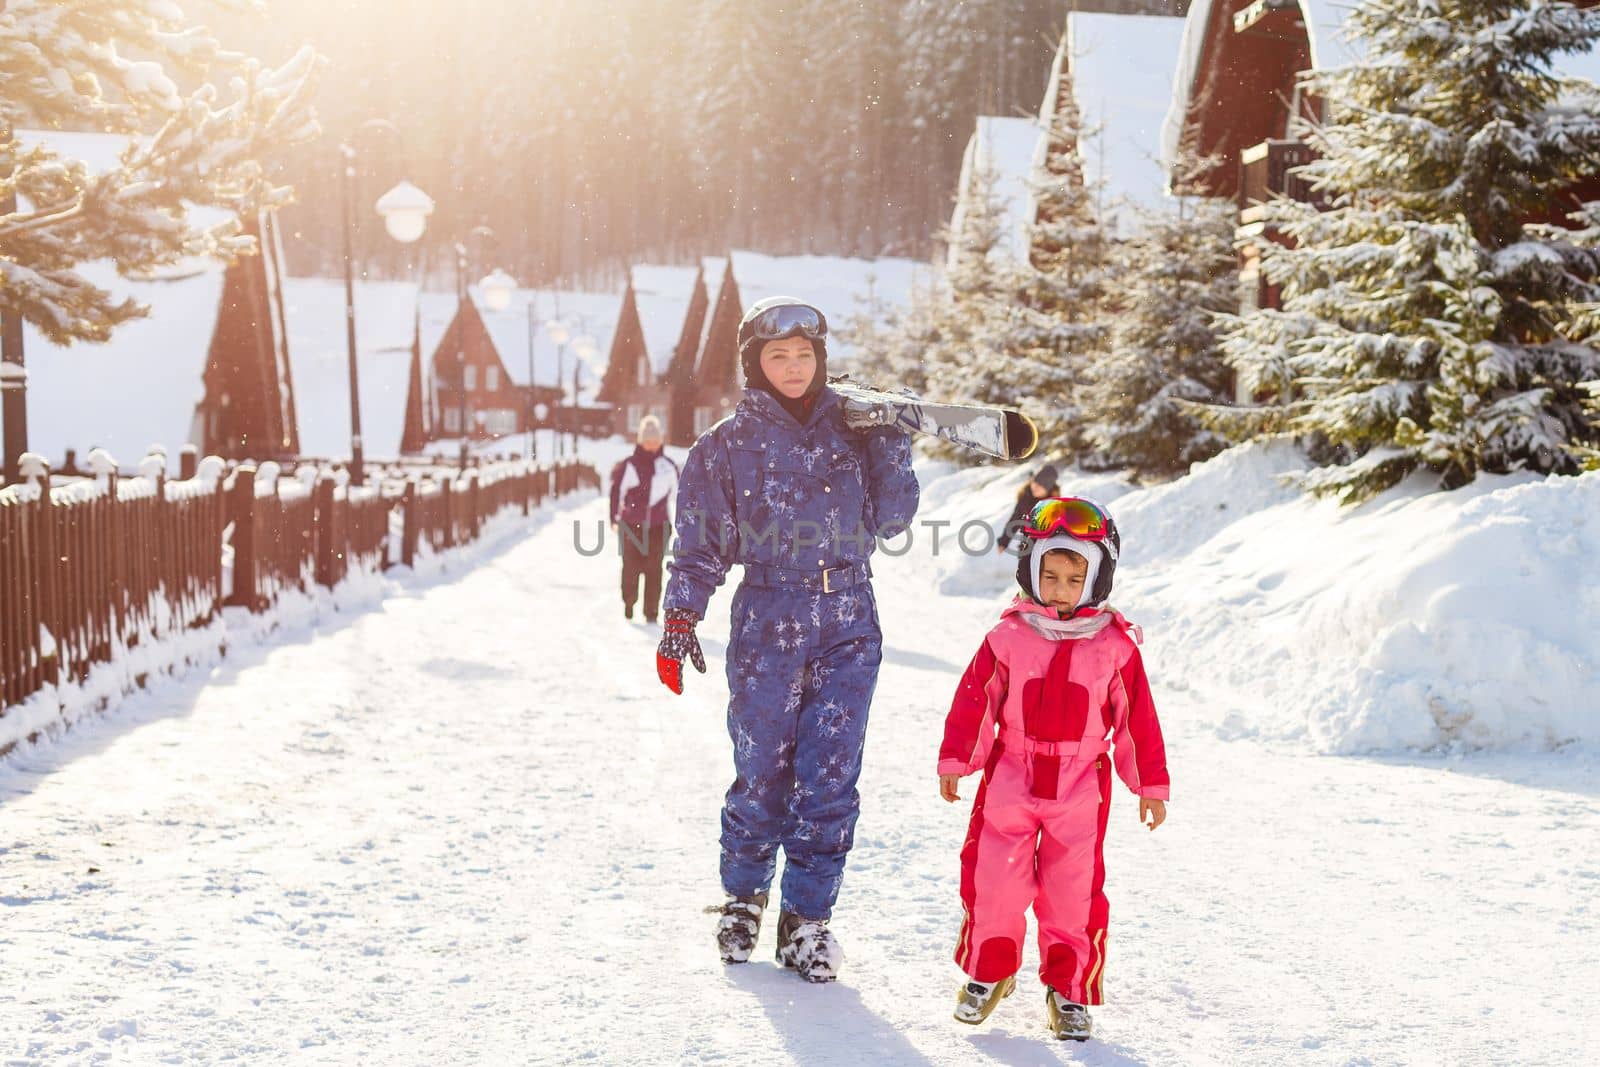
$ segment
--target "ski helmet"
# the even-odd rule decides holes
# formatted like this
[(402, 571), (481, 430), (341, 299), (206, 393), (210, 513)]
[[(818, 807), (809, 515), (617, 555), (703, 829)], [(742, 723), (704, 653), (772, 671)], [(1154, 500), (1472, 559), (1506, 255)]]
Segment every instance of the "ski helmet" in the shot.
[[(1094, 505), (1106, 521), (1103, 537), (1091, 540), (1078, 538), (1063, 530), (1054, 532), (1042, 537), (1035, 537), (1024, 532), (1022, 539), (1024, 551), (1019, 557), (1016, 575), (1019, 586), (1027, 597), (1036, 601), (1040, 570), (1044, 556), (1054, 549), (1066, 549), (1084, 557), (1088, 565), (1085, 577), (1085, 590), (1077, 608), (1103, 606), (1112, 592), (1116, 567), (1120, 553), (1120, 533), (1112, 517), (1104, 508)], [(1080, 500), (1084, 498), (1052, 498), (1066, 500)]]
[(794, 297), (776, 296), (763, 299), (750, 306), (739, 323), (737, 334), (737, 343), (746, 384), (764, 388), (768, 384), (760, 366), (760, 351), (765, 342), (802, 336), (812, 343), (817, 359), (817, 372), (808, 393), (818, 392), (826, 381), (826, 338), (828, 330), (825, 316), (819, 309)]

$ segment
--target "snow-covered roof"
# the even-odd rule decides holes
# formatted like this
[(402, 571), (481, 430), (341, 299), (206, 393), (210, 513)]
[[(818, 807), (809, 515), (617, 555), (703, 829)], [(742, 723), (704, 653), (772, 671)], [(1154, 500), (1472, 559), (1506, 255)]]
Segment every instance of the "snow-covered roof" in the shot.
[[(289, 278), (284, 281), (285, 310), (301, 455), (342, 459), (350, 453), (348, 359), (343, 281), (318, 278)], [(355, 287), (358, 368), (364, 452), (375, 459), (398, 456), (403, 430), (418, 291), (414, 283), (361, 281)]]
[[(1226, 0), (1192, 0), (1186, 19), (1169, 106), (1162, 128), (1162, 159), (1169, 162), (1176, 158), (1179, 141), (1204, 54), (1206, 33), (1214, 6)], [(1356, 0), (1298, 0), (1308, 40), (1312, 69), (1320, 70), (1338, 67), (1362, 59), (1365, 45), (1345, 32), (1345, 21), (1356, 5)], [(1600, 84), (1600, 53), (1592, 51), (1585, 53), (1567, 53), (1558, 57), (1553, 69), (1560, 76), (1585, 78)]]
[[(153, 443), (163, 445), (172, 453), (193, 438), (195, 411), (204, 394), (203, 375), (217, 319), (226, 267), (222, 262), (207, 258), (190, 260), (157, 279), (135, 281), (120, 277), (108, 260), (80, 265), (78, 272), (93, 285), (150, 307), (150, 316), (118, 327), (108, 342), (57, 347), (30, 326), (24, 326), (24, 350), (28, 376), (27, 405), (30, 449), (60, 465), (68, 448), (76, 449), (81, 461), (91, 447), (104, 447), (129, 470)], [(129, 138), (116, 135), (18, 129), (16, 136), (23, 145), (45, 143), (62, 158), (82, 160), (92, 175), (116, 167)], [(230, 217), (225, 211), (196, 208), (191, 211), (193, 223), (209, 227)]]
[(958, 182), (958, 192), (950, 230), (959, 230), (966, 208), (966, 203), (980, 172), (986, 169), (993, 172), (996, 178), (994, 194), (1001, 202), (1005, 219), (1002, 240), (992, 254), (1005, 255), (1018, 262), (1025, 260), (1030, 247), (1035, 198), (1032, 185), (1044, 132), (1036, 118), (979, 116), (966, 149)]
[[(621, 306), (621, 294), (527, 289), (516, 289), (505, 311), (490, 311), (475, 287), (469, 293), (499, 353), (510, 381), (517, 386), (529, 385), (528, 339), (530, 311), (537, 327), (534, 343), (534, 382), (540, 385), (555, 386), (559, 366), (565, 382), (570, 383), (576, 353), (570, 339), (562, 353), (551, 339), (546, 325), (558, 317), (569, 325), (571, 339), (587, 335), (594, 338), (599, 355), (580, 367), (580, 389), (586, 400), (599, 387)], [(422, 297), (422, 359), (430, 361), (456, 312), (456, 297), (449, 293), (424, 293)]]
[(221, 264), (180, 279), (134, 282), (119, 277), (109, 262), (83, 264), (78, 272), (94, 285), (149, 306), (150, 316), (118, 326), (107, 343), (55, 346), (30, 326), (23, 327), (27, 374), (27, 412), (30, 448), (58, 466), (68, 448), (76, 449), (80, 463), (91, 447), (105, 447), (126, 470), (132, 468), (152, 444), (161, 444), (174, 456), (182, 444), (195, 440), (195, 411), (204, 394), (203, 376), (219, 310), (225, 272)]
[[(1103, 182), (1103, 194), (1109, 203), (1119, 200), (1154, 209), (1170, 202), (1165, 194), (1167, 179), (1161, 159), (1161, 128), (1172, 97), (1173, 73), (1184, 31), (1184, 19), (1176, 17), (1072, 12), (1067, 19), (1066, 47), (1074, 94), (1086, 129), (1097, 131), (1078, 144), (1088, 180)], [(1127, 211), (1115, 215), (1119, 231), (1126, 234), (1130, 226)], [(1053, 105), (1059, 78), (1053, 79), (1046, 103)]]
[[(667, 372), (682, 332), (695, 289), (695, 284), (700, 268), (695, 266), (639, 265), (632, 268), (631, 277), (646, 349), (654, 374), (660, 376)], [(609, 352), (609, 340), (604, 351)]]
[(865, 259), (831, 256), (771, 256), (743, 250), (732, 251), (734, 277), (745, 308), (766, 297), (782, 295), (794, 296), (814, 304), (829, 318), (830, 330), (829, 358), (848, 358), (853, 352), (848, 340), (848, 321), (855, 315), (866, 312), (871, 301), (902, 308), (910, 304), (914, 273), (926, 265), (907, 259), (891, 257)]

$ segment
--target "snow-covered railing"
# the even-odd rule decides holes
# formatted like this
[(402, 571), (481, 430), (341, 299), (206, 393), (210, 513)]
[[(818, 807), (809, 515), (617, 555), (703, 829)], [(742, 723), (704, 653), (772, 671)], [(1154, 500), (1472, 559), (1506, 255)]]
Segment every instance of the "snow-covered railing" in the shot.
[(162, 461), (143, 464), (139, 477), (121, 478), (115, 460), (100, 449), (88, 457), (92, 478), (52, 486), (49, 468), (41, 457), (25, 454), (19, 470), (36, 491), (25, 495), (13, 487), (0, 494), (0, 712), (49, 685), (81, 683), (96, 664), (109, 662), (130, 648), (208, 622), (220, 606), (222, 593), (221, 540), (223, 513), (218, 460), (196, 477), (175, 485), (166, 481)]
[(336, 586), (353, 573), (376, 573), (394, 565), (412, 565), (420, 549), (438, 551), (476, 541), (490, 517), (516, 507), (525, 515), (547, 497), (601, 484), (594, 468), (576, 463), (534, 468), (522, 460), (485, 464), (462, 471), (438, 466), (391, 469), (369, 487), (349, 487), (345, 471), (298, 464), (291, 478), (276, 463), (240, 464), (225, 477), (224, 461), (185, 454), (179, 469), (191, 476), (168, 479), (165, 454), (154, 453), (139, 464), (137, 476), (122, 476), (114, 458), (96, 449), (76, 478), (56, 485), (43, 458), (28, 453), (20, 464), (24, 482), (0, 489), (0, 714), (47, 688), (83, 682), (94, 665), (122, 659), (132, 648), (206, 625), (227, 605), (263, 612), (289, 592)]

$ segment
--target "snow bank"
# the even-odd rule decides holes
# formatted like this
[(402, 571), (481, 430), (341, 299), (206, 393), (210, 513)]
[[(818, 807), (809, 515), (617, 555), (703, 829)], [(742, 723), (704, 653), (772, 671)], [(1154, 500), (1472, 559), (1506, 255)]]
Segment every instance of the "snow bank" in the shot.
[[(1306, 461), (1282, 443), (1236, 447), (1172, 483), (1113, 496), (1114, 486), (1063, 486), (1111, 502), (1126, 545), (1113, 603), (1147, 629), (1152, 677), (1160, 687), (1195, 690), (1214, 730), (1223, 736), (1292, 741), (1321, 752), (1345, 754), (1419, 748), (1548, 750), (1571, 742), (1600, 743), (1600, 577), (1591, 561), (1600, 556), (1600, 472), (1577, 478), (1487, 477), (1455, 493), (1430, 492), (1419, 479), (1356, 509), (1312, 499), (1284, 485), (1282, 476), (1306, 469)], [(934, 501), (933, 512), (996, 512), (1010, 499), (1023, 474), (998, 478), (965, 471), (966, 484)], [(985, 594), (1009, 567), (998, 557), (941, 570), (941, 589), (954, 593)], [(937, 498), (945, 478), (929, 484)]]

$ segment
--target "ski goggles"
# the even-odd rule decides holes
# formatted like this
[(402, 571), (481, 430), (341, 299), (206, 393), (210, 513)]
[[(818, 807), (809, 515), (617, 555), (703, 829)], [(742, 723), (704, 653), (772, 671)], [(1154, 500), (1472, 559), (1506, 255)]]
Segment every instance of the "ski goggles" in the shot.
[(802, 304), (785, 304), (769, 308), (759, 313), (750, 323), (751, 337), (761, 341), (772, 341), (798, 336), (814, 341), (825, 338), (827, 334), (826, 318), (817, 308)]
[(1093, 541), (1104, 540), (1108, 535), (1109, 516), (1096, 505), (1082, 498), (1051, 498), (1040, 502), (1033, 507), (1020, 531), (1031, 538), (1043, 538), (1059, 532), (1080, 540)]

